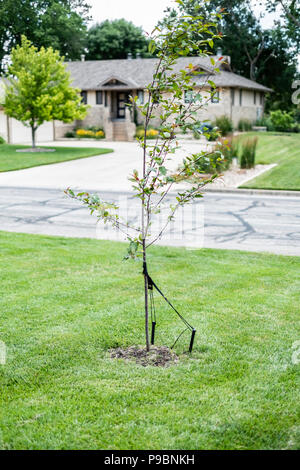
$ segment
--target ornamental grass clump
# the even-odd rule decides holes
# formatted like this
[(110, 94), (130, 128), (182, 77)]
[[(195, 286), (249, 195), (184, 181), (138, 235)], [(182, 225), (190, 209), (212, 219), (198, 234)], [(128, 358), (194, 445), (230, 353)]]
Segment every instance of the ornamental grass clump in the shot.
[(256, 137), (254, 138), (250, 138), (246, 140), (242, 143), (241, 154), (240, 164), (241, 168), (246, 169), (254, 168), (255, 167), (255, 163), (257, 146), (258, 138)]
[(233, 131), (233, 125), (232, 121), (228, 116), (224, 115), (217, 118), (216, 119), (215, 123), (215, 127), (217, 127), (222, 137), (223, 136), (224, 137), (232, 133)]
[(252, 122), (247, 119), (240, 119), (238, 123), (238, 130), (241, 132), (248, 132), (252, 130)]

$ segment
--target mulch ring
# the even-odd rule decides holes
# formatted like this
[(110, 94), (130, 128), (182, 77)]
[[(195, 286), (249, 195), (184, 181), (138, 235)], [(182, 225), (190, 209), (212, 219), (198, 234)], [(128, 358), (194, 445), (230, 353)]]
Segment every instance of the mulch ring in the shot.
[(147, 366), (166, 367), (174, 364), (178, 362), (178, 357), (173, 351), (166, 347), (162, 346), (159, 347), (155, 346), (151, 346), (150, 350), (147, 354), (145, 347), (131, 346), (125, 349), (119, 348), (111, 350), (110, 351), (111, 358), (118, 359), (123, 359), (127, 361), (133, 361), (145, 367)]
[(34, 147), (36, 148), (32, 148), (18, 149), (15, 151), (18, 153), (41, 153), (54, 152), (57, 150), (55, 149), (44, 148)]

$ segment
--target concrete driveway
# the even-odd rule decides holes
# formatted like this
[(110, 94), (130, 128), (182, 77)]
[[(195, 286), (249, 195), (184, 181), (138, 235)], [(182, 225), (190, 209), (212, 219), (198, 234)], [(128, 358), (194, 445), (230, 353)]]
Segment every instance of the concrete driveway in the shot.
[[(141, 171), (142, 165), (142, 150), (136, 142), (132, 143), (124, 142), (81, 142), (60, 142), (40, 144), (48, 146), (89, 147), (110, 148), (114, 150), (113, 153), (56, 164), (49, 165), (4, 173), (0, 173), (0, 186), (13, 187), (43, 188), (62, 189), (69, 187), (90, 190), (115, 191), (131, 191), (131, 185), (128, 178), (134, 168)], [(204, 148), (202, 143), (186, 142), (183, 148), (179, 150), (168, 164), (169, 168), (176, 169), (178, 164), (187, 153), (198, 152)]]

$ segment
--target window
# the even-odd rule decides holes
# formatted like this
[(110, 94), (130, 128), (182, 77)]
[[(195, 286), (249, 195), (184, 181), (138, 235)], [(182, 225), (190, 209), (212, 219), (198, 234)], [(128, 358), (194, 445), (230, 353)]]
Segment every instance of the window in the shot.
[(101, 91), (96, 91), (96, 104), (98, 105), (102, 105), (103, 103), (103, 92)]
[(104, 96), (104, 102), (106, 108), (108, 105), (108, 93), (106, 90)]
[(256, 105), (257, 98), (256, 100), (257, 97), (256, 96), (256, 91), (254, 91), (254, 105)]
[(243, 91), (244, 90), (240, 89), (239, 98), (239, 102), (240, 106), (242, 106), (243, 100)]
[(260, 105), (263, 105), (264, 99), (264, 95), (261, 91), (260, 96)]
[(231, 98), (232, 106), (236, 105), (235, 104), (235, 90), (233, 87), (231, 90)]
[(81, 94), (83, 104), (87, 104), (87, 91), (81, 91), (80, 95)]
[(220, 102), (220, 91), (218, 90), (211, 89), (211, 91), (213, 94), (211, 96), (211, 102), (216, 104)]
[(144, 102), (144, 90), (138, 90), (137, 95), (138, 95), (138, 99), (141, 105), (142, 104), (143, 106)]
[(192, 103), (194, 100), (193, 95), (193, 91), (189, 90), (186, 90), (184, 94), (184, 102), (187, 104)]

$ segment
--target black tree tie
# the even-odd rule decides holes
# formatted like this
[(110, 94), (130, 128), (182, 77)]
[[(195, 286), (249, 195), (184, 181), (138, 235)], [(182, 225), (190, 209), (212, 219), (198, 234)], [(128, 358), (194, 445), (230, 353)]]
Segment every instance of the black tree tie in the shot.
[(180, 334), (170, 349), (173, 349), (175, 345), (180, 338), (187, 330), (191, 330), (191, 338), (190, 342), (189, 351), (191, 353), (193, 349), (194, 340), (195, 338), (196, 330), (180, 313), (172, 304), (166, 297), (149, 275), (146, 263), (144, 261), (143, 266), (143, 273), (147, 278), (147, 282), (150, 293), (150, 308), (152, 325), (151, 340), (151, 344), (154, 345), (155, 338), (156, 318), (156, 313), (154, 300), (153, 289), (154, 287), (157, 291), (168, 304), (175, 312), (184, 324), (185, 328)]

